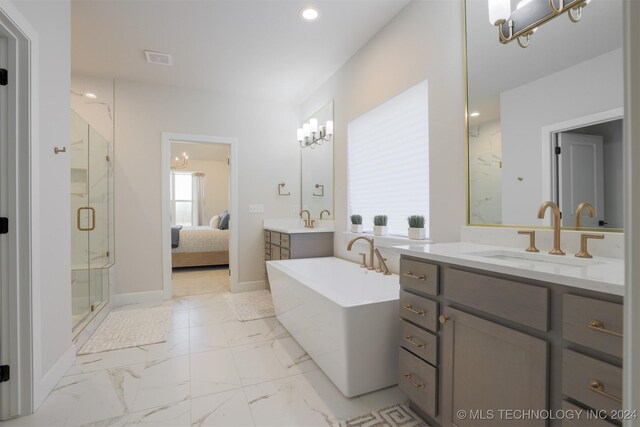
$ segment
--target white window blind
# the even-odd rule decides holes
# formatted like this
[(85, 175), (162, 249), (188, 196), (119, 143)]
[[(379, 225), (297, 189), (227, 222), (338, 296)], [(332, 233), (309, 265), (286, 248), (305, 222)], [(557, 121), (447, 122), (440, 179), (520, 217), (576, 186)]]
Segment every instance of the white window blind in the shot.
[(387, 101), (352, 121), (348, 125), (348, 184), (349, 214), (362, 214), (364, 230), (373, 230), (373, 215), (388, 215), (388, 234), (407, 235), (407, 217), (411, 215), (425, 215), (425, 227), (429, 232), (429, 154), (428, 131), (428, 86), (426, 80)]

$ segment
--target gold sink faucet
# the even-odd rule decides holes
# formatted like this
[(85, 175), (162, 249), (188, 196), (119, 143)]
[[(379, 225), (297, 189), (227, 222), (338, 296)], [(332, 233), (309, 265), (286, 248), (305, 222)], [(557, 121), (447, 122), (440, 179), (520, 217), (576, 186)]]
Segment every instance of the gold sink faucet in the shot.
[(538, 213), (538, 218), (543, 219), (548, 208), (552, 209), (553, 216), (554, 238), (554, 247), (549, 253), (553, 255), (566, 255), (561, 249), (561, 244), (560, 224), (561, 220), (559, 208), (558, 208), (557, 204), (551, 201), (545, 201), (540, 207)]
[(320, 220), (324, 219), (323, 218), (323, 214), (326, 212), (329, 217), (331, 214), (329, 210), (326, 209), (320, 212)]
[(576, 228), (581, 228), (582, 226), (582, 218), (584, 209), (588, 209), (587, 210), (588, 213), (591, 218), (595, 218), (595, 211), (593, 207), (590, 203), (586, 202), (582, 202), (577, 206), (576, 213), (576, 219), (575, 224)]
[[(370, 263), (367, 268), (369, 270), (373, 270), (375, 269), (374, 264), (374, 249), (375, 251), (374, 241), (372, 238), (368, 238), (364, 236), (359, 236), (350, 241), (347, 247), (347, 251), (351, 251), (353, 245), (356, 241), (361, 239), (365, 240), (369, 243), (370, 247)], [(366, 264), (366, 257), (364, 260), (364, 264)]]
[[(304, 221), (305, 225), (303, 226), (306, 228), (313, 228), (313, 225), (310, 217), (310, 213), (309, 211), (305, 209), (306, 210), (302, 210), (299, 215)], [(306, 213), (307, 215), (307, 219), (304, 219), (304, 218), (303, 214)]]

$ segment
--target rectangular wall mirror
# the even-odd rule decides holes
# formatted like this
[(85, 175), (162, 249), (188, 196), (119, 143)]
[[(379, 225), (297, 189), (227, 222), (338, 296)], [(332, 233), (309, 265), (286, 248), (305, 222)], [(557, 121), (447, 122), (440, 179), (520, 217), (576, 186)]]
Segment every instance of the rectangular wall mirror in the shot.
[[(320, 218), (321, 212), (325, 211), (322, 216), (323, 219), (334, 219), (334, 150), (333, 135), (326, 137), (324, 141), (300, 148), (301, 154), (301, 205), (303, 210), (308, 210), (312, 218)], [(331, 102), (303, 122), (307, 124), (313, 119), (317, 120), (317, 126), (326, 126), (327, 122), (333, 123), (333, 102)]]
[[(466, 20), (468, 151), (468, 224), (474, 225), (548, 226), (552, 223), (549, 217), (542, 220), (537, 218), (538, 206), (547, 199), (556, 202), (562, 213), (562, 227), (576, 228), (576, 210), (580, 203), (587, 202), (593, 206), (596, 215), (590, 219), (587, 209), (583, 213), (582, 228), (617, 229), (623, 228), (622, 159), (623, 81), (622, 30), (622, 0), (593, 0), (584, 8), (579, 22), (572, 22), (565, 13), (543, 24), (531, 35), (528, 47), (522, 48), (518, 43), (500, 44), (497, 27), (490, 23), (487, 0), (465, 0)], [(548, 4), (548, 0), (511, 1), (512, 12), (533, 2)]]

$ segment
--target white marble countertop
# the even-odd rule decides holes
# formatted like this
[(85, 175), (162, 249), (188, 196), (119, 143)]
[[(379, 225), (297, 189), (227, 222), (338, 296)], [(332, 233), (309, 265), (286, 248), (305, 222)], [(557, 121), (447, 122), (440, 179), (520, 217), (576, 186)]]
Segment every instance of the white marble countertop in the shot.
[(324, 233), (334, 233), (334, 221), (330, 220), (316, 220), (315, 227), (313, 228), (304, 228), (304, 221), (299, 219), (264, 219), (263, 229), (277, 232), (289, 234)]
[(480, 253), (490, 254), (494, 250), (496, 254), (517, 255), (523, 254), (530, 256), (525, 251), (507, 247), (475, 244), (469, 243), (441, 243), (437, 244), (426, 244), (395, 246), (392, 248), (401, 254), (488, 271), (516, 276), (589, 290), (624, 296), (624, 261), (620, 259), (597, 257), (587, 260), (575, 258), (573, 254), (562, 256), (550, 255), (545, 252), (532, 254), (536, 261), (531, 261), (527, 259), (516, 260), (493, 257), (481, 256)]

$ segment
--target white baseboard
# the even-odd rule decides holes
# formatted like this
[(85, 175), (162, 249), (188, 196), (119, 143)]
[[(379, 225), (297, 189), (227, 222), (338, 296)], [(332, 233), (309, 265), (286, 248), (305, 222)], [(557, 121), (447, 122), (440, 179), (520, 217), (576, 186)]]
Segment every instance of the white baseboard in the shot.
[(265, 280), (258, 280), (260, 281), (239, 282), (236, 288), (231, 290), (233, 292), (246, 292), (262, 290), (267, 289)]
[(144, 303), (162, 301), (166, 300), (167, 298), (164, 290), (156, 290), (158, 291), (153, 291), (130, 293), (118, 294), (111, 296), (111, 301), (112, 307), (117, 307), (130, 304)]
[(76, 357), (76, 348), (75, 344), (72, 344), (54, 365), (42, 378), (39, 385), (34, 392), (34, 412), (37, 410), (53, 390), (58, 383), (74, 364)]

